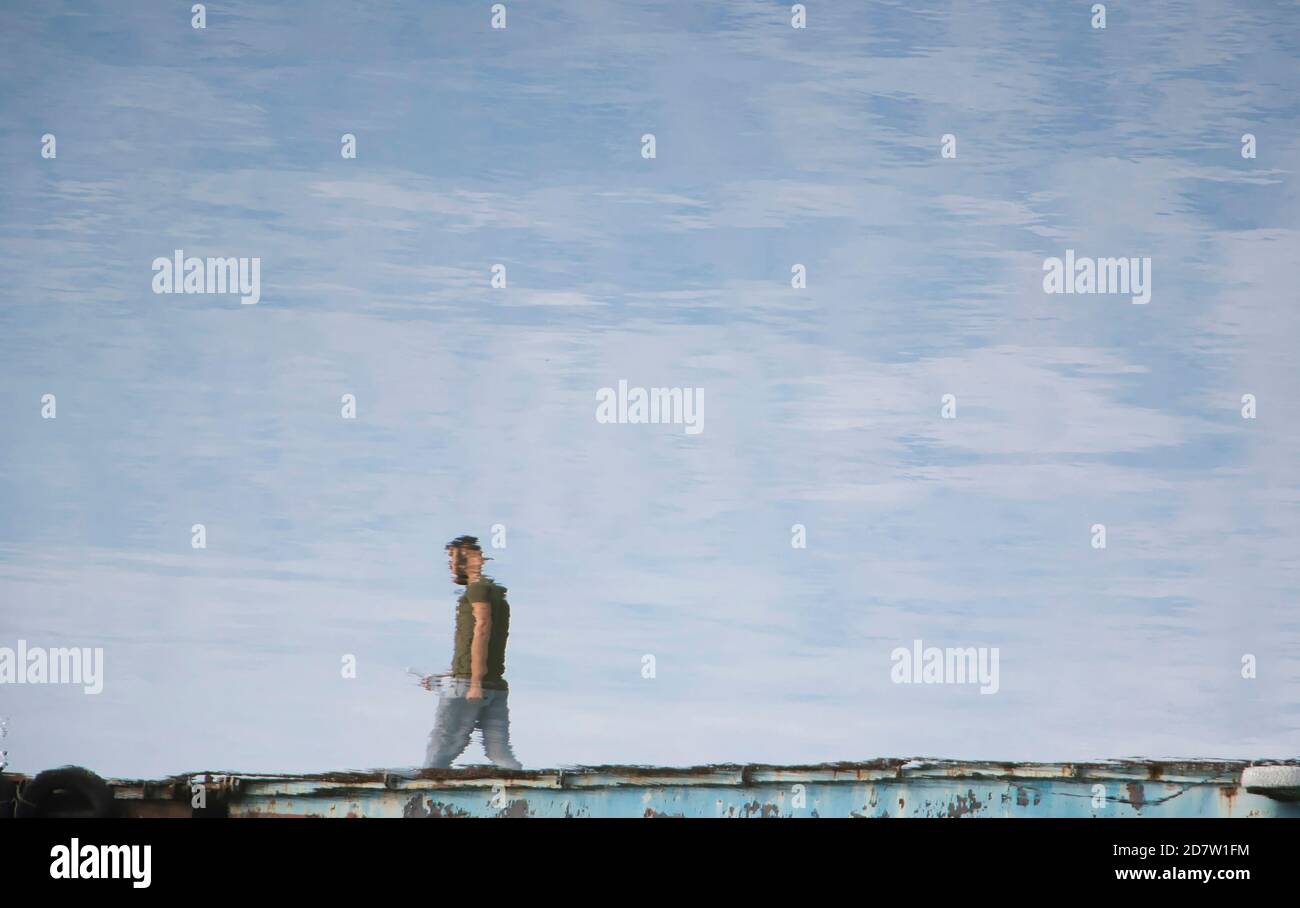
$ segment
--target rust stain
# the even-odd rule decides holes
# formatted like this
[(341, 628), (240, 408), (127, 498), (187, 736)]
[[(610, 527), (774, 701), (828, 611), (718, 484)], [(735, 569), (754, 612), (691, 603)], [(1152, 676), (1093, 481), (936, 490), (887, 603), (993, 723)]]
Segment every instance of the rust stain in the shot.
[(1230, 817), (1232, 817), (1235, 800), (1240, 790), (1238, 786), (1222, 787), (1218, 792), (1220, 800), (1223, 802), (1226, 814)]
[(1143, 783), (1134, 781), (1127, 783), (1128, 801), (1135, 810), (1140, 811), (1145, 802), (1145, 795)]
[(446, 818), (469, 817), (468, 812), (451, 804), (446, 804), (416, 795), (403, 806), (403, 818)]
[(525, 818), (530, 816), (527, 799), (514, 799), (509, 802), (499, 816), (510, 818)]
[(430, 815), (429, 808), (425, 806), (425, 800), (421, 795), (416, 795), (409, 800), (403, 807), (403, 818), (424, 818)]
[(949, 804), (947, 814), (948, 818), (959, 818), (973, 815), (982, 809), (985, 805), (978, 801), (973, 791), (968, 789), (967, 796), (957, 795)]
[(684, 814), (668, 814), (659, 812), (651, 807), (647, 807), (643, 815), (644, 818), (684, 818)]
[(760, 803), (757, 799), (741, 806), (744, 817), (751, 817), (757, 815), (764, 818), (780, 816), (780, 809), (777, 804), (769, 803)]
[(468, 812), (451, 804), (446, 804), (439, 802), (434, 802), (430, 800), (428, 816), (436, 818), (459, 818), (471, 816)]

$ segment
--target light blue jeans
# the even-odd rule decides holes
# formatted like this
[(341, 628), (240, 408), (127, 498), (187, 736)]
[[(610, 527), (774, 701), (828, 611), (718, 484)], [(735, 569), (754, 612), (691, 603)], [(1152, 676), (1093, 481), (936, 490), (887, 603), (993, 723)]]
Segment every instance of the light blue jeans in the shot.
[(466, 750), (475, 727), (481, 730), (483, 747), (487, 757), (496, 766), (509, 769), (520, 769), (521, 765), (512, 752), (509, 737), (508, 691), (483, 688), (483, 699), (467, 700), (470, 680), (462, 678), (443, 678), (438, 687), (439, 699), (434, 726), (429, 737), (424, 764), (424, 768), (446, 768)]

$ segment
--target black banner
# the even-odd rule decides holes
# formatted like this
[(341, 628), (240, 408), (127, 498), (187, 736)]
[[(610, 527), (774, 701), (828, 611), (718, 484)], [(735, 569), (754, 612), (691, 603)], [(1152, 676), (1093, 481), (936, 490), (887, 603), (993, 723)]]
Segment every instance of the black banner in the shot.
[(1217, 820), (1152, 820), (1139, 822), (1064, 820), (953, 822), (917, 820), (742, 823), (720, 820), (669, 823), (611, 820), (434, 824), (433, 828), (389, 821), (346, 823), (310, 820), (291, 823), (218, 819), (205, 822), (101, 820), (43, 820), (0, 823), (5, 885), (112, 890), (128, 896), (148, 892), (192, 894), (211, 884), (256, 885), (259, 892), (317, 895), (477, 887), (490, 894), (493, 887), (584, 887), (609, 875), (681, 892), (685, 875), (705, 874), (720, 889), (800, 885), (812, 876), (826, 884), (838, 876), (851, 888), (960, 886), (975, 889), (1048, 883), (1182, 894), (1194, 888), (1227, 896), (1254, 882), (1285, 883), (1291, 879), (1295, 825), (1287, 821)]

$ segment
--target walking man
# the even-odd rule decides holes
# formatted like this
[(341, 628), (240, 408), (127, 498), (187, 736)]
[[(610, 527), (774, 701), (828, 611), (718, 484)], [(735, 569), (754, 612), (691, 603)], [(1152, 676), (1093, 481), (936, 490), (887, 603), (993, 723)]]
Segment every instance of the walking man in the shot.
[(482, 574), (484, 556), (476, 537), (460, 535), (446, 546), (453, 581), (466, 589), (457, 602), (452, 670), (443, 676), (426, 676), (421, 683), (426, 689), (438, 691), (440, 696), (433, 729), (430, 735), (424, 764), (425, 768), (446, 768), (465, 750), (476, 727), (481, 730), (485, 754), (494, 765), (509, 769), (521, 769), (509, 743), (508, 685), (505, 679), (505, 654), (510, 614), (505, 588)]

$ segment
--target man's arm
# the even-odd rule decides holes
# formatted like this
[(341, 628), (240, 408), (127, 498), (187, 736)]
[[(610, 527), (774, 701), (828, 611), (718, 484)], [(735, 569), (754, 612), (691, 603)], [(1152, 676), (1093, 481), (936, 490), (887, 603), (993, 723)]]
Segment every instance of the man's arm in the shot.
[(487, 673), (487, 663), (491, 626), (491, 611), (489, 603), (485, 602), (473, 602), (474, 630), (471, 648), (471, 682), (467, 698), (477, 699), (482, 697), (482, 681)]

